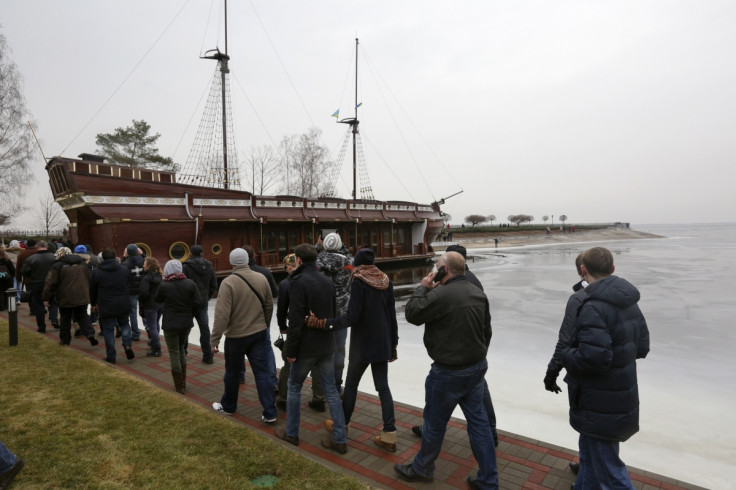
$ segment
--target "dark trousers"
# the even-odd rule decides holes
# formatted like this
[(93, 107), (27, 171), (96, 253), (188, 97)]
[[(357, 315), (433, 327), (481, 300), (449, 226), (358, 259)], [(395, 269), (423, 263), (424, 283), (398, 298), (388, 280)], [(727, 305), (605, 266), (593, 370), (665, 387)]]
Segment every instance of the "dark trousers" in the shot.
[(194, 317), (198, 325), (200, 333), (200, 345), (204, 359), (211, 358), (213, 355), (210, 343), (211, 332), (210, 331), (208, 313), (208, 306), (204, 306), (203, 308), (199, 309)]
[(358, 385), (366, 369), (370, 365), (376, 391), (378, 392), (381, 404), (384, 432), (392, 432), (396, 430), (393, 398), (388, 383), (388, 361), (368, 364), (356, 361), (351, 361), (348, 367), (347, 375), (345, 383), (343, 402), (342, 402), (346, 425), (350, 422), (355, 406), (357, 397)]
[(60, 341), (66, 345), (70, 344), (72, 338), (71, 335), (71, 328), (72, 318), (76, 319), (80, 327), (81, 332), (86, 338), (94, 337), (94, 330), (91, 325), (87, 311), (88, 304), (71, 307), (63, 307), (59, 308), (61, 318), (60, 329)]

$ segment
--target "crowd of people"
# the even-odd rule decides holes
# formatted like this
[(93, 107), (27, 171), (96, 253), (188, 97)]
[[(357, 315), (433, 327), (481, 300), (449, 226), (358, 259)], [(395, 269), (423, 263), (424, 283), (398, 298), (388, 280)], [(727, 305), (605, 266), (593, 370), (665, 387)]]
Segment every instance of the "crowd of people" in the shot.
[[(168, 353), (175, 390), (185, 394), (189, 334), (197, 319), (203, 363), (212, 364), (224, 337), (224, 394), (211, 408), (225, 415), (235, 414), (247, 359), (253, 372), (264, 424), (275, 424), (279, 409), (286, 412), (286, 426), (274, 429), (277, 438), (298, 446), (302, 388), (310, 372), (313, 380), (310, 409), (329, 412), (322, 447), (344, 455), (360, 380), (369, 366), (380, 401), (383, 424), (372, 443), (389, 453), (398, 450), (393, 397), (389, 385), (389, 364), (397, 359), (399, 335), (392, 280), (375, 265), (375, 253), (364, 247), (353, 256), (336, 233), (329, 233), (315, 245), (301, 244), (283, 260), (288, 276), (277, 285), (270, 271), (256, 264), (251, 246), (233, 249), (228, 257), (233, 271), (218, 285), (213, 265), (202, 256), (204, 249), (195, 244), (187, 261), (169, 260), (163, 265), (130, 243), (119, 258), (115, 250), (107, 247), (97, 256), (85, 245), (68, 246), (29, 240), (24, 249), (11, 242), (11, 253), (0, 246), (0, 286), (13, 285), (30, 293), (30, 313), (35, 316), (38, 332), (46, 332), (46, 318), (59, 333), (60, 345), (69, 345), (74, 337), (84, 337), (94, 346), (104, 336), (106, 362), (116, 364), (116, 337), (121, 338), (127, 360), (135, 359), (134, 344), (147, 332), (150, 357), (162, 356), (161, 328)], [(543, 381), (546, 390), (559, 394), (557, 379), (563, 367), (566, 371), (572, 427), (579, 432), (579, 463), (570, 464), (577, 477), (574, 488), (633, 488), (625, 466), (618, 455), (619, 445), (638, 431), (638, 391), (635, 362), (649, 352), (649, 332), (638, 305), (639, 290), (614, 274), (613, 256), (607, 249), (597, 246), (577, 256), (576, 267), (581, 280), (568, 301), (557, 344)], [(486, 378), (492, 329), (489, 301), (481, 283), (467, 267), (465, 247), (454, 245), (438, 258), (436, 269), (423, 278), (405, 305), (406, 321), (424, 328), (424, 343), (432, 363), (425, 382), (424, 421), (411, 429), (422, 440), (419, 451), (410, 463), (394, 465), (399, 478), (412, 482), (431, 482), (450, 417), (458, 404), (465, 415), (471, 447), (480, 471), (466, 480), (470, 488), (498, 488), (496, 416)], [(278, 374), (269, 331), (275, 304), (283, 366)], [(20, 470), (23, 463), (4, 447), (0, 478)], [(207, 300), (217, 295), (211, 331)], [(347, 348), (348, 328), (352, 338)]]

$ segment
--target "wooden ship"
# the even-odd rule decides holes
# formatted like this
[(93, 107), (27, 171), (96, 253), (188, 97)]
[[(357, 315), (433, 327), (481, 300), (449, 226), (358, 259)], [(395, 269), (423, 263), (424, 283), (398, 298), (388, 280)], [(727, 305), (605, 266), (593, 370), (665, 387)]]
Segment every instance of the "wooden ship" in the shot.
[[(256, 263), (279, 271), (282, 267), (282, 259), (301, 243), (316, 243), (320, 235), (336, 231), (352, 254), (364, 246), (373, 249), (378, 262), (429, 260), (433, 254), (431, 244), (441, 232), (443, 223), (442, 200), (429, 204), (401, 201), (376, 201), (361, 172), (361, 197), (356, 192), (359, 159), (362, 155), (358, 125), (357, 81), (355, 116), (338, 122), (348, 124), (353, 146), (353, 189), (351, 199), (344, 199), (326, 194), (316, 197), (285, 195), (255, 195), (240, 188), (232, 130), (229, 97), (227, 40), (224, 51), (212, 50), (204, 58), (216, 60), (218, 65), (211, 88), (208, 108), (220, 113), (221, 117), (203, 117), (193, 149), (181, 173), (122, 166), (104, 162), (104, 157), (82, 153), (78, 158), (52, 157), (46, 165), (53, 196), (70, 220), (70, 241), (90, 245), (96, 253), (105, 247), (112, 247), (121, 255), (127, 244), (136, 243), (146, 254), (164, 262), (170, 259), (187, 260), (192, 244), (203, 245), (205, 258), (212, 262), (219, 275), (230, 271), (229, 254), (232, 249), (248, 244), (256, 249)], [(217, 121), (214, 128), (204, 128), (206, 120)], [(356, 81), (358, 43), (356, 38)]]

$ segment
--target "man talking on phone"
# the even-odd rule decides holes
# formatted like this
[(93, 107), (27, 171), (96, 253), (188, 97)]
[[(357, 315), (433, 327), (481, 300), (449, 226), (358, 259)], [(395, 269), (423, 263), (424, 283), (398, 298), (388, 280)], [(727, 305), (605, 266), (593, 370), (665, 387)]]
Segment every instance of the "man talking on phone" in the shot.
[(407, 321), (415, 325), (425, 325), (424, 344), (433, 363), (425, 382), (425, 401), (421, 448), (411, 464), (395, 465), (395, 470), (404, 480), (429, 482), (433, 480), (436, 459), (440, 452), (447, 424), (458, 403), (466, 417), (471, 448), (479, 466), (477, 477), (469, 476), (467, 480), (470, 487), (483, 489), (498, 488), (498, 475), (495, 450), (487, 413), (483, 404), (484, 378), (488, 366), (486, 356), (492, 333), (488, 298), (483, 291), (471, 284), (465, 276), (465, 261), (461, 254), (447, 251), (437, 262), (438, 269), (424, 277), (406, 304), (405, 313)]

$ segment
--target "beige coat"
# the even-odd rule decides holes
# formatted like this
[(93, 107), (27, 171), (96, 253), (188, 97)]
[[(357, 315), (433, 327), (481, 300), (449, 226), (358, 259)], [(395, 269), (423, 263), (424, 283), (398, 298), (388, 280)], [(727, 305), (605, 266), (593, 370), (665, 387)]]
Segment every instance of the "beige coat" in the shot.
[[(273, 300), (269, 283), (264, 276), (245, 265), (235, 267), (232, 274), (223, 280), (220, 287), (215, 308), (215, 314), (211, 337), (211, 345), (219, 345), (222, 335), (230, 338), (240, 338), (260, 332), (269, 327), (273, 311)], [(244, 280), (234, 274), (242, 275), (255, 290), (263, 301), (264, 306)]]

